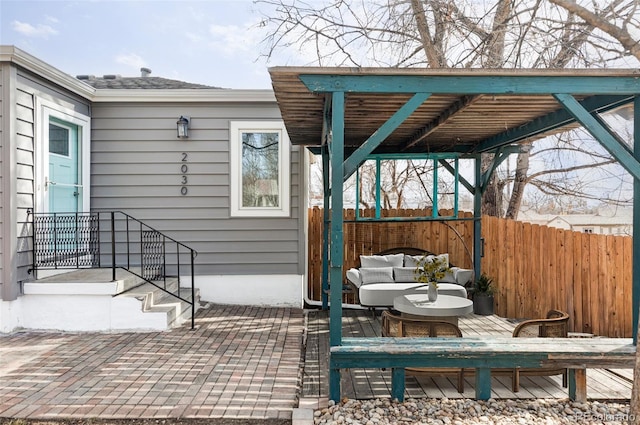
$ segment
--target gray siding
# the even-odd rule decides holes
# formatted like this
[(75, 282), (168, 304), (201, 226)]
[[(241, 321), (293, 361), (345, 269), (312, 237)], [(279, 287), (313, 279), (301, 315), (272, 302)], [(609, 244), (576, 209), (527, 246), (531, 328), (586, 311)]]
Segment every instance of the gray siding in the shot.
[[(267, 104), (248, 103), (181, 105), (155, 104), (97, 104), (93, 106), (92, 127), (91, 210), (121, 210), (197, 250), (196, 274), (203, 275), (248, 274), (303, 274), (304, 270), (304, 196), (304, 173), (302, 169), (302, 153), (299, 147), (293, 147), (291, 154), (291, 215), (287, 218), (230, 218), (229, 122), (233, 120), (280, 120), (280, 112), (275, 102)], [(176, 120), (182, 115), (191, 117), (189, 139), (179, 140), (176, 136)], [(182, 155), (187, 154), (188, 195), (180, 195)]]
[(33, 279), (33, 275), (28, 273), (32, 266), (32, 249), (31, 228), (27, 211), (35, 208), (35, 148), (37, 141), (35, 123), (37, 118), (36, 103), (36, 97), (43, 98), (88, 116), (90, 115), (90, 103), (86, 100), (79, 97), (25, 70), (16, 69), (15, 87), (11, 89), (15, 99), (12, 104), (14, 119), (12, 119), (14, 142), (12, 166), (15, 182), (15, 191), (11, 196), (11, 202), (14, 207), (13, 216), (17, 226), (15, 237), (16, 243), (14, 250), (16, 259), (15, 264), (16, 270), (15, 277), (16, 283), (10, 292), (13, 297), (17, 296), (19, 288), (18, 282)]

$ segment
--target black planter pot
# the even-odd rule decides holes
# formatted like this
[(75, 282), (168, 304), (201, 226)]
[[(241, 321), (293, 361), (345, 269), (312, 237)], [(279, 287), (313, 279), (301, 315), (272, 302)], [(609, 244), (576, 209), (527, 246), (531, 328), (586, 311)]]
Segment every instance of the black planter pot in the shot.
[(483, 315), (492, 315), (494, 312), (494, 296), (489, 294), (481, 293), (475, 293), (473, 296), (473, 310), (474, 314)]

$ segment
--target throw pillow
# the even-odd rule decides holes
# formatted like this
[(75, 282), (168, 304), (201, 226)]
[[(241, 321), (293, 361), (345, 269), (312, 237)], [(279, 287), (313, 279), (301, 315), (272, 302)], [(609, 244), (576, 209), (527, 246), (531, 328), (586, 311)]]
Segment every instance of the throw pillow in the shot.
[(400, 253), (401, 254), (393, 254), (381, 256), (379, 255), (373, 255), (369, 256), (361, 255), (360, 258), (361, 267), (366, 268), (393, 267), (401, 267), (403, 264), (404, 254)]
[(394, 278), (395, 282), (402, 283), (416, 282), (415, 277), (415, 267), (393, 267)]
[(359, 268), (362, 280), (363, 285), (375, 283), (393, 283), (393, 267), (376, 267), (374, 268)]
[(421, 255), (405, 255), (404, 258), (404, 266), (407, 267), (412, 267), (414, 268), (418, 266), (418, 262), (424, 257)]

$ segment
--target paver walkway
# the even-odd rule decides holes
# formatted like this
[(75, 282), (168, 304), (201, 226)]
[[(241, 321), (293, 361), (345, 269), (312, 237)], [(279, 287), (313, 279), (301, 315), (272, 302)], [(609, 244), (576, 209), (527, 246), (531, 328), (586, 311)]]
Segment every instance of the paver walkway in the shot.
[(196, 331), (186, 327), (166, 332), (136, 333), (78, 333), (24, 332), (0, 335), (0, 418), (50, 419), (65, 418), (131, 419), (138, 418), (212, 418), (291, 419), (292, 409), (297, 406), (304, 326), (303, 310), (296, 309), (211, 305), (197, 312)]

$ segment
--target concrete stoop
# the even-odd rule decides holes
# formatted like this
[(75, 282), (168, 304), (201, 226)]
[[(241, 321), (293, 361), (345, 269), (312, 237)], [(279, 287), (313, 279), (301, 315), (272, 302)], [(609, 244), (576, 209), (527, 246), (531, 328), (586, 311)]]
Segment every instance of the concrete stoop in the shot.
[[(23, 287), (23, 296), (20, 297), (23, 321), (21, 328), (39, 330), (88, 331), (161, 331), (180, 326), (191, 319), (191, 307), (189, 303), (172, 296), (132, 274), (123, 270), (117, 270), (116, 281), (112, 281), (111, 269), (82, 269), (25, 283)], [(163, 282), (153, 282), (157, 285), (171, 291), (177, 291), (178, 280), (173, 278)], [(180, 288), (180, 297), (190, 302), (192, 296), (190, 288)], [(195, 308), (199, 308), (199, 291), (195, 290)]]

